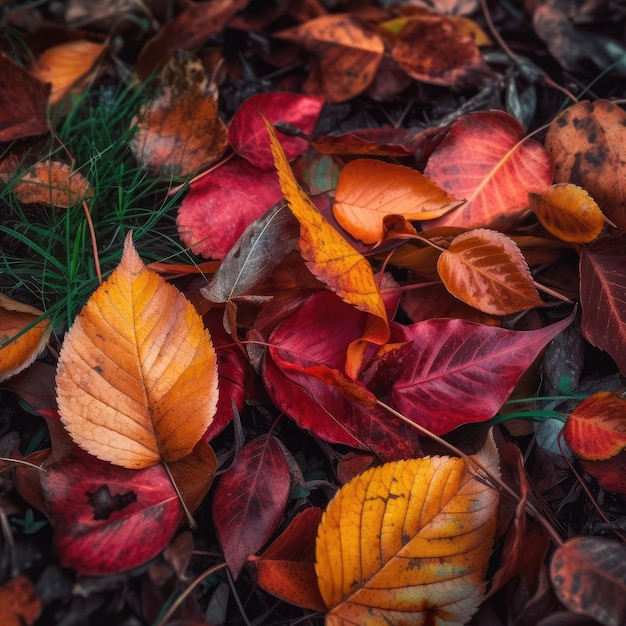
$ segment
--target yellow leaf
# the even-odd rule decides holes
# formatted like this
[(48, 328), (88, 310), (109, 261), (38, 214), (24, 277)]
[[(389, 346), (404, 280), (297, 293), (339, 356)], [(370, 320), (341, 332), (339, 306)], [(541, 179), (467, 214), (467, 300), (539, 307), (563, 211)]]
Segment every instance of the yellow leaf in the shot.
[[(321, 594), (329, 611), (326, 618), (326, 625), (364, 624), (386, 626), (394, 624), (465, 624), (478, 607), (485, 589), (485, 577), (494, 537), (498, 499), (498, 492), (476, 479), (461, 459), (442, 456), (392, 462), (366, 471), (346, 484), (331, 501), (320, 524), (316, 546), (316, 570)], [(477, 458), (495, 475), (499, 475), (499, 458), (491, 436)]]
[[(44, 314), (35, 308), (21, 303), (3, 294), (0, 294), (0, 381), (6, 380), (28, 367), (44, 349), (51, 332), (51, 328), (48, 319), (33, 323)], [(11, 339), (32, 324), (34, 325), (16, 339)]]
[(370, 315), (365, 335), (350, 346), (346, 368), (348, 375), (355, 378), (367, 341), (381, 346), (389, 339), (389, 329), (385, 307), (369, 262), (341, 236), (339, 232), (327, 222), (304, 191), (299, 187), (287, 159), (270, 122), (263, 117), (269, 134), (272, 152), (282, 191), (292, 212), (300, 224), (299, 247), (303, 258), (312, 274), (345, 302)]
[(606, 219), (599, 206), (586, 190), (576, 185), (569, 183), (559, 183), (550, 186), (540, 194), (529, 193), (529, 199), (531, 208), (543, 226), (551, 233), (563, 241), (575, 243), (587, 243), (598, 237), (605, 223)]
[(135, 469), (148, 467), (162, 461), (172, 462), (181, 459), (190, 453), (209, 425), (215, 412), (218, 394), (216, 357), (209, 334), (191, 303), (174, 287), (165, 282), (158, 274), (147, 269), (135, 250), (130, 232), (125, 242), (122, 260), (109, 279), (96, 290), (65, 337), (57, 369), (57, 397), (62, 421), (74, 441), (92, 455), (120, 466)]

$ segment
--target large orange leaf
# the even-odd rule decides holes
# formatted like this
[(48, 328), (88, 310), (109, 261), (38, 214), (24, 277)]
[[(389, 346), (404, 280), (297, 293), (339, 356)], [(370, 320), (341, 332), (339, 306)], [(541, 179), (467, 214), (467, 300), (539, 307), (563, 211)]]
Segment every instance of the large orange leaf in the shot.
[(605, 223), (605, 217), (594, 199), (581, 187), (568, 183), (559, 183), (550, 186), (540, 194), (529, 193), (530, 205), (537, 218), (547, 230), (564, 241), (582, 243), (590, 242), (599, 235)]
[(17, 301), (3, 294), (0, 294), (0, 382), (10, 378), (30, 365), (44, 349), (51, 332), (50, 322), (46, 319), (36, 322), (44, 314), (35, 308)]
[(437, 268), (442, 281), (450, 292), (465, 303), (489, 314), (496, 315), (506, 315), (544, 304), (535, 287), (527, 264), (520, 250), (510, 238), (496, 231), (484, 229), (477, 229), (457, 236), (439, 258)]
[(604, 460), (614, 456), (626, 448), (626, 400), (608, 391), (601, 391), (590, 396), (579, 403), (569, 416), (563, 431), (563, 435), (568, 445), (577, 456), (589, 460)]
[(453, 124), (448, 134), (430, 157), (424, 173), (456, 198), (468, 200), (465, 204), (438, 219), (428, 226), (456, 226), (468, 228), (487, 227), (503, 230), (515, 225), (528, 209), (528, 193), (541, 191), (552, 182), (553, 165), (550, 158), (542, 146), (534, 140), (521, 141), (524, 134), (523, 128), (515, 118), (502, 111), (473, 112), (462, 117)]
[(454, 198), (438, 187), (435, 183), (415, 169), (372, 159), (358, 159), (348, 163), (341, 171), (337, 184), (333, 212), (340, 225), (352, 235), (366, 243), (376, 243), (384, 237), (383, 219), (386, 215), (397, 214), (409, 220), (416, 219), (428, 220), (439, 217), (460, 204)]
[[(485, 589), (485, 577), (494, 538), (498, 493), (476, 478), (462, 459), (436, 456), (388, 463), (366, 471), (345, 485), (329, 504), (319, 528), (316, 549), (316, 568), (321, 595), (329, 609), (326, 625), (371, 624), (464, 624), (478, 607)], [(492, 437), (477, 457), (495, 474), (499, 475), (499, 458)]]
[(381, 346), (389, 337), (389, 328), (384, 303), (378, 288), (369, 262), (340, 235), (338, 231), (329, 224), (298, 184), (271, 124), (265, 120), (269, 135), (275, 165), (282, 190), (292, 212), (300, 224), (299, 249), (310, 271), (332, 291), (336, 293), (343, 301), (371, 315), (363, 339), (353, 343), (349, 349), (346, 372), (354, 378), (367, 340)]
[(121, 262), (107, 281), (97, 289), (79, 315), (64, 339), (57, 370), (57, 390), (59, 410), (64, 424), (74, 441), (92, 455), (127, 468), (145, 468), (164, 460), (169, 462), (178, 460), (190, 453), (211, 422), (218, 399), (216, 357), (209, 334), (194, 308), (177, 289), (167, 283), (157, 274), (147, 269), (135, 250), (129, 232)]

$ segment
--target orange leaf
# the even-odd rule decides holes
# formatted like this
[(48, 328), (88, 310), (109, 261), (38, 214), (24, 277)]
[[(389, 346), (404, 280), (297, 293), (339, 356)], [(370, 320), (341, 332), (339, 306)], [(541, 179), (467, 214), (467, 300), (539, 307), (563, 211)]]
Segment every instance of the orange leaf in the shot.
[(534, 285), (528, 266), (521, 252), (512, 240), (499, 232), (485, 229), (477, 229), (457, 236), (446, 251), (439, 257), (437, 268), (442, 281), (450, 293), (469, 305), (474, 307), (485, 313), (496, 315), (506, 315), (543, 304)]
[(384, 237), (383, 219), (388, 215), (401, 215), (409, 220), (414, 219), (429, 220), (440, 216), (461, 204), (418, 171), (408, 167), (371, 159), (358, 159), (348, 163), (340, 173), (335, 194), (333, 212), (339, 224), (355, 237), (366, 243), (376, 243)]
[(577, 456), (587, 460), (604, 460), (612, 457), (626, 449), (626, 400), (608, 391), (601, 391), (590, 396), (579, 403), (569, 416), (563, 430), (563, 435), (567, 444)]
[(154, 99), (143, 106), (131, 122), (131, 126), (139, 126), (130, 146), (138, 162), (153, 173), (165, 176), (185, 176), (218, 160), (228, 144), (228, 136), (226, 127), (219, 117), (217, 102), (218, 95), (216, 89), (210, 85), (201, 62), (193, 56), (180, 55), (172, 57), (162, 72), (163, 87)]
[[(436, 456), (388, 463), (366, 471), (342, 487), (328, 506), (319, 527), (316, 548), (316, 570), (321, 594), (329, 610), (325, 624), (388, 624), (465, 623), (477, 609), (485, 589), (485, 577), (495, 532), (498, 492), (475, 478), (462, 459)], [(499, 474), (498, 452), (491, 436), (478, 457), (495, 474)]]
[(346, 368), (347, 374), (354, 379), (367, 341), (380, 345), (385, 343), (389, 337), (389, 329), (385, 307), (369, 262), (340, 235), (324, 218), (310, 199), (299, 186), (295, 178), (271, 124), (263, 117), (268, 130), (275, 165), (279, 178), (281, 188), (292, 212), (300, 224), (299, 248), (309, 270), (332, 291), (338, 295), (343, 301), (370, 315), (365, 335), (350, 346)]
[(44, 52), (32, 68), (33, 74), (44, 82), (52, 82), (52, 88), (49, 99), (50, 106), (54, 106), (71, 92), (81, 91), (88, 82), (92, 75), (94, 66), (107, 46), (83, 40), (76, 40), (67, 42), (49, 49)]
[(365, 90), (373, 80), (384, 53), (384, 44), (379, 35), (351, 16), (345, 15), (326, 15), (308, 21), (301, 25), (278, 33), (273, 36), (294, 42), (317, 56), (318, 61), (302, 89), (307, 93), (317, 93), (324, 96), (329, 102), (343, 102), (356, 96)]
[[(0, 294), (0, 381), (6, 380), (29, 366), (44, 349), (51, 332), (51, 328), (48, 319), (42, 320), (35, 324), (36, 320), (44, 314), (35, 308), (21, 303), (3, 294)], [(33, 326), (16, 339), (11, 339), (32, 324)]]
[(19, 576), (7, 582), (4, 586), (0, 587), (0, 623), (4, 626), (29, 626), (35, 623), (42, 609), (42, 602), (33, 583), (26, 576)]
[(18, 181), (12, 190), (17, 199), (24, 204), (35, 204), (35, 203), (63, 208), (69, 208), (93, 196), (94, 192), (89, 183), (79, 172), (74, 171), (67, 165), (57, 161), (46, 160), (38, 163)]
[(218, 398), (216, 358), (209, 334), (194, 308), (177, 289), (146, 268), (135, 250), (130, 232), (126, 239), (121, 262), (107, 281), (95, 291), (65, 337), (57, 369), (57, 397), (62, 421), (74, 441), (93, 456), (131, 469), (146, 468), (163, 460), (170, 462), (181, 459), (190, 453), (212, 420)]
[(567, 242), (586, 243), (592, 241), (600, 234), (605, 222), (605, 217), (594, 199), (581, 187), (568, 183), (559, 183), (549, 187), (540, 194), (529, 193), (530, 206), (540, 222), (547, 230), (557, 237)]

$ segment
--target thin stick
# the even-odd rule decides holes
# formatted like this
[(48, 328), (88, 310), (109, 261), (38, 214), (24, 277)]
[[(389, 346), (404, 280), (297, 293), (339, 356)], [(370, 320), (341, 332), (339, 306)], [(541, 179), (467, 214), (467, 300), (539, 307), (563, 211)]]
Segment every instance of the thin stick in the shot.
[(173, 486), (177, 496), (178, 497), (187, 520), (190, 529), (195, 530), (197, 529), (197, 525), (183, 498), (181, 493), (166, 461), (162, 459), (162, 464)]

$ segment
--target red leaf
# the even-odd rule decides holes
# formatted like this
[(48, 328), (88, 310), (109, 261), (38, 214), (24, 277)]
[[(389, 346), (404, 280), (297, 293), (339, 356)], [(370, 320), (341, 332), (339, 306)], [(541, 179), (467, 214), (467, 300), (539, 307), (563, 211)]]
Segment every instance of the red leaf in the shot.
[[(320, 292), (311, 296), (289, 317), (275, 328), (267, 341), (270, 345), (263, 369), (264, 382), (273, 402), (302, 428), (309, 430), (316, 436), (327, 441), (374, 451), (380, 457), (390, 460), (419, 455), (421, 451), (415, 431), (377, 406), (365, 403), (365, 393), (360, 401), (356, 401), (356, 394), (332, 379), (345, 372), (346, 355), (350, 342), (362, 335), (368, 315), (351, 307), (329, 292)], [(325, 382), (317, 369), (319, 365), (330, 371)]]
[(213, 505), (213, 520), (231, 573), (236, 580), (247, 558), (261, 549), (280, 523), (288, 499), (290, 488), (290, 475), (288, 465), (279, 443), (271, 435), (263, 435), (253, 440), (240, 450), (228, 472), (223, 476), (216, 490)]
[(182, 518), (182, 510), (169, 478), (161, 465), (139, 470), (129, 470), (97, 459), (79, 451), (75, 451), (47, 469), (41, 476), (42, 485), (55, 531), (54, 541), (63, 565), (88, 575), (105, 575), (133, 568), (156, 556), (169, 542)]
[(192, 185), (189, 192), (179, 207), (177, 219), (178, 232), (183, 243), (191, 248), (194, 253), (209, 258), (223, 258), (247, 227), (283, 197), (274, 171), (262, 172), (245, 161), (230, 161), (208, 174)]
[(258, 585), (273, 595), (295, 605), (319, 611), (325, 611), (326, 607), (320, 594), (314, 565), (315, 559), (315, 544), (319, 523), (322, 517), (322, 510), (318, 508), (308, 508), (297, 515), (283, 532), (254, 563), (256, 567)]
[(626, 233), (618, 236), (604, 237), (583, 248), (580, 263), (580, 285), (582, 312), (582, 320), (581, 325), (584, 336), (590, 343), (609, 353), (616, 362), (622, 374), (626, 375)]
[(528, 192), (539, 193), (552, 182), (553, 163), (542, 146), (534, 140), (519, 141), (523, 138), (523, 128), (515, 118), (501, 111), (472, 112), (462, 117), (452, 125), (448, 134), (431, 156), (423, 173), (429, 177), (456, 198), (468, 200), (464, 205), (429, 223), (429, 227), (446, 226), (456, 226), (468, 228), (488, 227), (503, 231), (516, 224), (529, 207)]
[(517, 381), (546, 345), (572, 321), (572, 316), (555, 324), (535, 331), (516, 331), (475, 324), (461, 320), (432, 320), (418, 323), (403, 331), (409, 342), (383, 354), (383, 358), (373, 362), (371, 369), (376, 372), (375, 385), (390, 385), (392, 405), (411, 419), (437, 434), (446, 433), (463, 424), (485, 421), (493, 417), (513, 390)]
[[(316, 96), (307, 96), (294, 93), (276, 92), (255, 95), (244, 101), (232, 118), (229, 128), (229, 141), (232, 148), (242, 157), (258, 168), (264, 170), (274, 170), (274, 162), (267, 138), (267, 131), (259, 112), (263, 114), (271, 123), (286, 122), (308, 135), (313, 132), (324, 102), (323, 98)], [(299, 137), (280, 134), (279, 138), (288, 160), (292, 161), (308, 148), (308, 140)]]

